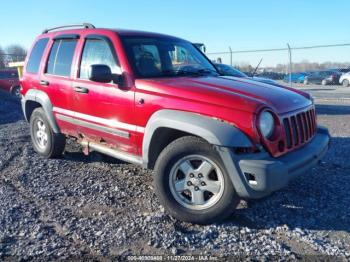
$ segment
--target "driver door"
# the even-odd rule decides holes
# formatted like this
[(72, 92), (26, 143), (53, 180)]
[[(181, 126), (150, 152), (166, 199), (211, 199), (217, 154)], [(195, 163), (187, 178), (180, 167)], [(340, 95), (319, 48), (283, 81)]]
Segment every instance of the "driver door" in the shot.
[(131, 123), (133, 118), (134, 110), (134, 90), (121, 90), (116, 83), (101, 83), (90, 81), (88, 77), (90, 66), (94, 64), (101, 64), (109, 66), (113, 74), (121, 74), (121, 70), (116, 53), (111, 41), (106, 36), (95, 36), (90, 37), (85, 37), (84, 45), (82, 49), (78, 75), (73, 82), (72, 87), (74, 91), (74, 113), (78, 127), (78, 133), (87, 140), (107, 144), (118, 150), (132, 154), (136, 154), (135, 139), (135, 133), (136, 127)]

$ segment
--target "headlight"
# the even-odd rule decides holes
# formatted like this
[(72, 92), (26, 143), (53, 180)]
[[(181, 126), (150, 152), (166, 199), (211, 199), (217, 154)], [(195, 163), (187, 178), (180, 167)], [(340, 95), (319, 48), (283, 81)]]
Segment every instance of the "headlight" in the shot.
[(259, 122), (258, 124), (260, 131), (264, 137), (265, 138), (269, 139), (272, 135), (275, 127), (274, 123), (274, 119), (273, 115), (269, 112), (267, 111), (263, 111), (260, 116), (259, 118)]

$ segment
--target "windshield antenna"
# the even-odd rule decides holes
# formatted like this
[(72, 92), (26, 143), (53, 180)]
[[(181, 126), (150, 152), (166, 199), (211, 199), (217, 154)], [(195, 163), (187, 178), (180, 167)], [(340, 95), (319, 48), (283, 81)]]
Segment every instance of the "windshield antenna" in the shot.
[(253, 72), (252, 77), (254, 77), (263, 59), (262, 57), (260, 60), (260, 61)]

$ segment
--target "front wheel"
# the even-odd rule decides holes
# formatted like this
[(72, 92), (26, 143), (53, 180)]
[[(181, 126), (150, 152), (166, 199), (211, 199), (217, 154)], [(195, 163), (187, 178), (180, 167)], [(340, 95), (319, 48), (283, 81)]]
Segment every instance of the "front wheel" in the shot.
[(162, 204), (169, 213), (176, 218), (183, 221), (201, 224), (207, 224), (220, 221), (226, 218), (232, 213), (239, 202), (239, 198), (235, 191), (232, 183), (226, 171), (219, 155), (213, 147), (202, 139), (190, 136), (186, 136), (178, 139), (167, 146), (162, 152), (156, 161), (155, 170), (155, 184), (156, 192)]
[(35, 151), (41, 155), (47, 158), (55, 158), (61, 156), (64, 150), (65, 146), (66, 139), (63, 134), (58, 134), (54, 133), (48, 121), (44, 111), (42, 108), (36, 108), (33, 112), (30, 118), (30, 130), (32, 142)]

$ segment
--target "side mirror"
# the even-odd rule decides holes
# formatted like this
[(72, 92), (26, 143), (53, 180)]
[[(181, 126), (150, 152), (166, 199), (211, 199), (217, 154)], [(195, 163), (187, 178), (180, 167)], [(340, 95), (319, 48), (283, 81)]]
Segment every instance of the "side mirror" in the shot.
[(94, 64), (96, 65), (91, 65), (89, 71), (89, 80), (102, 83), (108, 83), (112, 81), (113, 80), (113, 76), (111, 70), (109, 66), (101, 64)]

